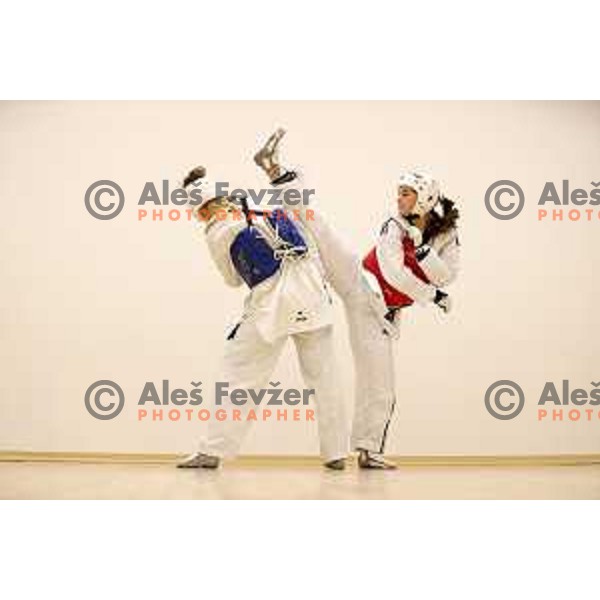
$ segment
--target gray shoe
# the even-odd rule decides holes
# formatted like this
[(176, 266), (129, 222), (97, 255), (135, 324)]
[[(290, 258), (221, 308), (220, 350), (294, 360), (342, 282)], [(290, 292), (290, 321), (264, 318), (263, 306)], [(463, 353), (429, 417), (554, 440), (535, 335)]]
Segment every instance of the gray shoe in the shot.
[(360, 448), (358, 455), (358, 465), (360, 469), (387, 470), (393, 470), (397, 468), (396, 465), (388, 461), (384, 460), (383, 455), (371, 452)]
[(254, 155), (254, 162), (261, 168), (262, 168), (269, 177), (272, 182), (282, 175), (284, 171), (279, 163), (278, 150), (279, 143), (285, 134), (285, 130), (279, 127), (269, 138), (262, 148)]
[(340, 459), (335, 459), (324, 463), (324, 467), (331, 470), (335, 470), (340, 471), (345, 469), (346, 467), (346, 459), (344, 458), (338, 458)]
[(220, 457), (208, 455), (200, 452), (196, 452), (185, 457), (176, 464), (177, 468), (196, 468), (215, 469), (219, 467), (220, 463)]

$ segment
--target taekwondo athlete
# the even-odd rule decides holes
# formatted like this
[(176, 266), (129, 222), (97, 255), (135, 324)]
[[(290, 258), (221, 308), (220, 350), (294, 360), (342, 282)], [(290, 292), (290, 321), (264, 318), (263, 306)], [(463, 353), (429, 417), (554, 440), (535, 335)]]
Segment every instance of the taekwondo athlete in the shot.
[[(227, 285), (235, 287), (245, 285), (249, 288), (242, 317), (226, 338), (221, 376), (232, 388), (259, 389), (266, 387), (287, 339), (293, 340), (304, 380), (308, 388), (314, 388), (321, 456), (325, 467), (334, 470), (344, 470), (348, 447), (348, 428), (341, 390), (338, 380), (333, 342), (332, 301), (316, 247), (309, 240), (301, 223), (284, 217), (283, 208), (261, 216), (260, 211), (249, 210), (244, 201), (242, 219), (238, 204), (228, 197), (218, 196), (216, 184), (204, 180), (205, 168), (197, 167), (185, 178), (184, 186), (202, 184), (202, 200), (196, 211), (205, 214), (204, 236), (211, 256)], [(224, 457), (236, 455), (252, 421), (227, 419), (223, 420), (209, 419), (208, 436), (200, 441), (196, 451), (178, 463), (179, 468), (217, 468)], [(250, 404), (234, 408), (249, 411)], [(220, 406), (231, 411), (232, 404)]]
[[(328, 280), (344, 303), (355, 367), (355, 406), (351, 444), (358, 453), (358, 467), (366, 469), (394, 469), (394, 465), (383, 458), (390, 423), (396, 404), (393, 343), (399, 336), (401, 313), (415, 301), (422, 305), (431, 304), (448, 313), (451, 308), (450, 297), (443, 289), (454, 280), (458, 272), (460, 248), (456, 224), (458, 212), (453, 202), (440, 195), (437, 181), (427, 174), (416, 172), (403, 172), (397, 182), (397, 199), (391, 215), (381, 226), (377, 243), (363, 258), (343, 239), (311, 198), (311, 219), (306, 219), (306, 211), (300, 211), (302, 221), (316, 242)], [(279, 128), (255, 156), (255, 162), (266, 173), (273, 185), (302, 187), (299, 171), (283, 168), (278, 157), (278, 145), (285, 132)]]

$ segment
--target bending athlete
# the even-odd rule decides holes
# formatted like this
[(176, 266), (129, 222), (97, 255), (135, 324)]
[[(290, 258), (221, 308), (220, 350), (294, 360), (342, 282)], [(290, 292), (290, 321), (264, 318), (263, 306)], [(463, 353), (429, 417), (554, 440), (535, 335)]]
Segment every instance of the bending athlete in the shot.
[[(347, 423), (334, 358), (331, 299), (316, 248), (309, 241), (302, 224), (285, 217), (283, 208), (264, 215), (243, 205), (243, 212), (230, 197), (219, 196), (216, 185), (204, 180), (205, 168), (199, 167), (191, 171), (184, 183), (184, 187), (202, 184), (201, 201), (195, 213), (204, 223), (205, 238), (213, 260), (228, 286), (246, 285), (250, 291), (245, 302), (243, 316), (226, 337), (221, 377), (234, 389), (258, 390), (266, 387), (287, 339), (293, 339), (305, 384), (314, 389), (322, 459), (326, 468), (340, 470), (344, 468), (348, 445)], [(251, 405), (234, 406), (229, 397), (222, 407), (229, 414), (225, 420), (209, 420), (208, 436), (200, 440), (197, 451), (182, 460), (177, 466), (183, 468), (217, 468), (222, 459), (236, 454), (251, 424), (242, 413), (242, 419), (232, 419), (233, 408), (247, 414)]]

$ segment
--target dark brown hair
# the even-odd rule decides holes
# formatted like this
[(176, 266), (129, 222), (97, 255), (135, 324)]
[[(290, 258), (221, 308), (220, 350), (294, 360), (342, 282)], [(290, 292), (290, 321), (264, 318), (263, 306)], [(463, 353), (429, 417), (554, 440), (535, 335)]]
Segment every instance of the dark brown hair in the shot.
[(423, 239), (424, 243), (428, 243), (437, 236), (456, 228), (459, 217), (459, 212), (454, 201), (442, 196), (438, 202), (442, 209), (441, 214), (434, 209), (429, 212), (426, 226), (423, 233)]

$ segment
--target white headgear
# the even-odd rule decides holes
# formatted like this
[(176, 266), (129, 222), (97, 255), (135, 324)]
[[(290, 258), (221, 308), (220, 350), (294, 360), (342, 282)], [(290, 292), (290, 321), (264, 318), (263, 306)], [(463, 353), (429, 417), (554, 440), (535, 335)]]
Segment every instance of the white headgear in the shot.
[(405, 186), (414, 189), (417, 195), (417, 201), (415, 207), (415, 213), (421, 216), (431, 211), (439, 199), (440, 195), (438, 182), (429, 174), (423, 172), (411, 171), (407, 171), (400, 174), (398, 181), (398, 186)]

